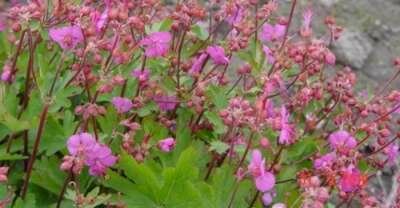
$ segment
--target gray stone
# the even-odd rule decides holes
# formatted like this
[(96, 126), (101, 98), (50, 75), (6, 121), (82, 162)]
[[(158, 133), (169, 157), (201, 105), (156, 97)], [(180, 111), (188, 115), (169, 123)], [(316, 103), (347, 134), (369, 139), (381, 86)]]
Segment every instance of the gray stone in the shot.
[(373, 42), (367, 35), (355, 30), (344, 30), (340, 38), (335, 42), (333, 46), (333, 50), (337, 56), (337, 60), (343, 64), (351, 67), (357, 69), (361, 68), (371, 52), (373, 48)]
[[(400, 42), (400, 38), (393, 37), (387, 40), (383, 40), (375, 46), (373, 51), (366, 62), (364, 67), (360, 70), (364, 73), (370, 78), (375, 80), (380, 83), (384, 83), (388, 80), (392, 78), (396, 72), (393, 66), (393, 62), (394, 58), (400, 54), (400, 50), (398, 46)], [(400, 87), (400, 80), (398, 79), (393, 83), (392, 87)]]

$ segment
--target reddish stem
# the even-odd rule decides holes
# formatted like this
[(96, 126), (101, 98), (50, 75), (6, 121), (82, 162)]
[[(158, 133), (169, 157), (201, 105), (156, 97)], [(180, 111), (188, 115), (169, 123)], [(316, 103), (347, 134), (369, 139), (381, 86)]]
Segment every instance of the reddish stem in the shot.
[(28, 164), (26, 175), (22, 188), (21, 194), (21, 198), (24, 199), (27, 191), (31, 174), (32, 170), (36, 157), (39, 147), (40, 142), (44, 127), (45, 127), (46, 120), (49, 107), (49, 104), (47, 103), (46, 102), (41, 113), (39, 125), (36, 136), (32, 153), (29, 159)]

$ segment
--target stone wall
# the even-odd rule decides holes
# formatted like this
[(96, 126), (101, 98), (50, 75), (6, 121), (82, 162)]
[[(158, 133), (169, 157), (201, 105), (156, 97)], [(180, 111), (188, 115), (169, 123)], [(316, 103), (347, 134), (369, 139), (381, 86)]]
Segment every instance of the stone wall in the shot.
[[(400, 56), (400, 0), (313, 0), (315, 1), (302, 1), (303, 5), (313, 2), (316, 13), (316, 18), (322, 18), (326, 14), (332, 14), (337, 18), (337, 22), (345, 28), (342, 37), (334, 44), (333, 49), (337, 56), (339, 63), (350, 66), (359, 73), (359, 78), (362, 84), (368, 87), (375, 87), (377, 84), (384, 83), (394, 75), (395, 71), (392, 64), (394, 58)], [(400, 79), (391, 87), (396, 88), (400, 88)]]

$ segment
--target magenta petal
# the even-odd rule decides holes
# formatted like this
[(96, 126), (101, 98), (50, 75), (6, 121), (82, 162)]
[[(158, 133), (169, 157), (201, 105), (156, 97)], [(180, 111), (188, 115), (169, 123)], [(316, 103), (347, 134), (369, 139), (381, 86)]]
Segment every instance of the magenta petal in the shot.
[(210, 46), (207, 48), (207, 52), (210, 56), (214, 63), (214, 64), (219, 65), (225, 65), (229, 63), (229, 58), (225, 56), (225, 53), (224, 48), (223, 48), (220, 46)]
[(67, 27), (55, 28), (51, 28), (49, 31), (49, 35), (51, 39), (59, 44), (62, 49), (67, 50), (75, 48), (79, 43), (83, 42), (84, 37), (83, 36), (82, 29), (78, 26), (65, 26)]
[(268, 206), (269, 205), (272, 203), (272, 198), (271, 194), (267, 192), (268, 193), (264, 193), (262, 197), (262, 201), (264, 205)]
[(170, 33), (168, 32), (155, 32), (150, 34), (146, 37), (140, 41), (140, 45), (144, 47), (145, 51), (145, 55), (148, 57), (159, 57), (164, 56), (168, 52), (169, 46), (169, 42), (171, 41), (172, 37)]
[(273, 53), (269, 47), (267, 46), (263, 46), (263, 50), (267, 58), (267, 60), (269, 64), (274, 64), (275, 60), (274, 54)]
[(265, 173), (256, 178), (255, 177), (255, 182), (257, 190), (262, 191), (260, 192), (265, 192), (270, 190), (274, 187), (275, 183), (275, 178), (273, 174), (269, 172), (265, 172)]
[(103, 12), (99, 18), (96, 23), (96, 28), (97, 32), (99, 32), (104, 28), (106, 24), (108, 19), (108, 14), (109, 10), (107, 7)]

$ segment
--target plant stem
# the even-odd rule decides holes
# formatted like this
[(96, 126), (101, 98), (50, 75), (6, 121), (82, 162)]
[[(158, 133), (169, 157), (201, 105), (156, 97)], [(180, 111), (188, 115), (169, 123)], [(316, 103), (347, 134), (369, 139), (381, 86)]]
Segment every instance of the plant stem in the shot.
[(226, 95), (228, 95), (235, 89), (233, 88), (237, 88), (236, 87), (242, 79), (243, 77), (243, 75), (241, 75), (236, 81), (231, 88), (227, 91)]
[(34, 162), (35, 162), (36, 156), (38, 151), (41, 138), (45, 124), (49, 107), (49, 104), (47, 103), (46, 102), (41, 113), (39, 125), (37, 132), (33, 149), (32, 153), (29, 159), (28, 164), (26, 175), (22, 189), (21, 194), (21, 198), (24, 199), (27, 191), (31, 174)]
[(13, 58), (12, 66), (11, 69), (12, 71), (16, 71), (15, 66), (16, 68), (16, 63), (18, 59), (18, 57), (22, 49), (23, 41), (26, 31), (25, 29), (23, 32), (22, 30), (22, 33), (18, 43), (17, 50)]
[(183, 44), (186, 34), (186, 30), (185, 30), (182, 35), (181, 39), (179, 43), (178, 50), (178, 58), (177, 62), (178, 61), (176, 69), (176, 73), (177, 85), (178, 95), (180, 91), (180, 70), (181, 58), (181, 54), (183, 46)]
[(63, 200), (63, 197), (66, 190), (67, 186), (69, 182), (73, 177), (73, 175), (72, 171), (73, 170), (69, 171), (69, 173), (66, 179), (65, 180), (60, 193), (58, 199), (57, 203), (56, 208), (60, 208), (62, 200)]
[(269, 171), (273, 170), (273, 168), (278, 162), (281, 154), (283, 150), (283, 146), (281, 146), (277, 154), (276, 154), (274, 159), (272, 163), (270, 169), (269, 167)]
[(230, 199), (228, 206), (228, 208), (231, 208), (235, 197), (239, 187), (240, 182), (241, 181), (237, 182), (234, 188), (234, 190)]
[(48, 94), (50, 96), (52, 95), (55, 85), (56, 82), (58, 78), (61, 71), (62, 65), (64, 62), (64, 57), (65, 59), (64, 53), (64, 51), (61, 56), (61, 59), (59, 65), (57, 67), (55, 76), (52, 82), (51, 87)]
[(249, 139), (247, 143), (245, 151), (235, 171), (235, 175), (244, 162), (245, 159), (248, 153), (252, 143), (252, 140), (254, 136), (254, 132), (252, 132), (249, 137)]
[(252, 200), (248, 207), (248, 208), (252, 208), (257, 200), (258, 197), (260, 193), (261, 192), (257, 190), (257, 191)]
[(280, 49), (281, 50), (285, 44), (287, 40), (290, 26), (292, 21), (294, 12), (297, 2), (297, 0), (293, 0), (292, 3), (290, 12), (287, 26), (285, 32), (283, 40), (281, 44)]

